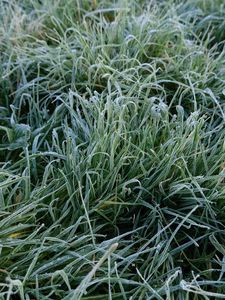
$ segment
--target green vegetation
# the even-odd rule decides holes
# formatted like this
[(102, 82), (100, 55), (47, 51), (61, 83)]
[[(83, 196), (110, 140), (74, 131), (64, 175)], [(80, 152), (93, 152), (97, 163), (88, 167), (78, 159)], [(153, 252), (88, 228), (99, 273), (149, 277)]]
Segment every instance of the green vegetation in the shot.
[(125, 1), (105, 0), (0, 0), (0, 233), (0, 299), (15, 299), (114, 300), (159, 299), (178, 300), (225, 299), (225, 171), (224, 167), (225, 155), (225, 61), (224, 57), (225, 23), (225, 4), (223, 0), (152, 1), (136, 0)]

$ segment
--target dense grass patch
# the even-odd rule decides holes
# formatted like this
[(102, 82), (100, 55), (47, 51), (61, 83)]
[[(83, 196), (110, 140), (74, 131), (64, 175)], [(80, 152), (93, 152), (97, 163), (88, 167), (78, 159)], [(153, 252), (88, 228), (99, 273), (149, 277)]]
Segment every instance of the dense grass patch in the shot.
[(175, 1), (87, 1), (72, 0), (12, 1), (0, 0), (0, 231), (0, 299), (97, 299), (166, 299), (195, 300), (225, 298), (224, 264), (225, 260), (225, 192), (224, 179), (225, 143), (225, 113), (224, 20), (225, 6), (222, 0)]

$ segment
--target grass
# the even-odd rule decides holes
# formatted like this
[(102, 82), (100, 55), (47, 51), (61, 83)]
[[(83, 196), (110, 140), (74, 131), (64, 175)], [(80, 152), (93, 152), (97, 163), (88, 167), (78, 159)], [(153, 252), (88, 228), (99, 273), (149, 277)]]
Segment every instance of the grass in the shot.
[(96, 1), (0, 0), (0, 247), (0, 299), (55, 299), (112, 300), (161, 299), (176, 300), (225, 299), (224, 257), (225, 221), (225, 198), (224, 173), (225, 149), (224, 106), (225, 94), (224, 41), (224, 0), (172, 1)]

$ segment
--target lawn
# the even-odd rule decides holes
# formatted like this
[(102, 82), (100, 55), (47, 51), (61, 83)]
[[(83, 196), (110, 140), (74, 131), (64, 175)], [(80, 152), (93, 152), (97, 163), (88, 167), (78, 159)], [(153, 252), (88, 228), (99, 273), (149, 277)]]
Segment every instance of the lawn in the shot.
[(198, 300), (225, 299), (225, 63), (225, 0), (219, 0), (0, 0), (0, 299), (13, 300), (151, 300)]

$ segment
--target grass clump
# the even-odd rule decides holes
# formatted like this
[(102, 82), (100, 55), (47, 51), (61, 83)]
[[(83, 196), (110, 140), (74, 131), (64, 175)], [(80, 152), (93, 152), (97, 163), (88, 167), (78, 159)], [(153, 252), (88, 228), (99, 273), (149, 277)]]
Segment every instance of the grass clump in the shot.
[(223, 2), (219, 1), (128, 1), (0, 1), (0, 140), (0, 205), (0, 250), (0, 298), (5, 299), (214, 299), (225, 298), (224, 261), (224, 216), (225, 194), (224, 180), (225, 138), (223, 101), (225, 96), (224, 82), (225, 78), (223, 40), (218, 23), (214, 22), (223, 12)]

